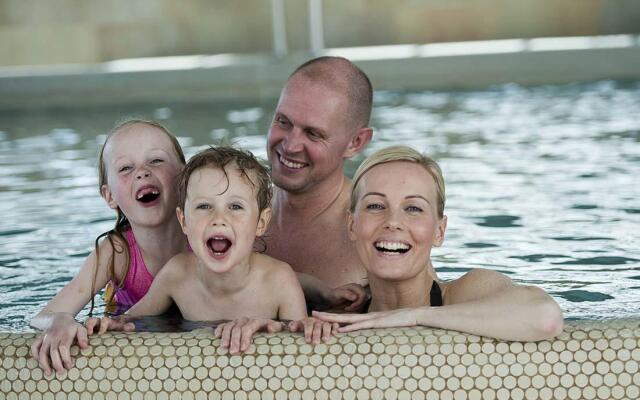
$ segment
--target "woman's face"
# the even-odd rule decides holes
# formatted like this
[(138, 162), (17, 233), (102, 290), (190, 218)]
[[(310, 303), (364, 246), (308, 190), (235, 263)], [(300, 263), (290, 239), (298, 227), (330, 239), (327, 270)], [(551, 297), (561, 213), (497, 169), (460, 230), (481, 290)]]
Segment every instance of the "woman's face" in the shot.
[(446, 216), (439, 218), (437, 211), (437, 195), (436, 184), (427, 170), (420, 165), (412, 162), (397, 161), (378, 165), (372, 168), (362, 176), (356, 195), (357, 199), (355, 210), (349, 216), (349, 229), (351, 239), (355, 241), (358, 254), (369, 274), (381, 279), (396, 281), (409, 279), (415, 276), (430, 263), (430, 253), (432, 246), (439, 246), (443, 243), (446, 226)]

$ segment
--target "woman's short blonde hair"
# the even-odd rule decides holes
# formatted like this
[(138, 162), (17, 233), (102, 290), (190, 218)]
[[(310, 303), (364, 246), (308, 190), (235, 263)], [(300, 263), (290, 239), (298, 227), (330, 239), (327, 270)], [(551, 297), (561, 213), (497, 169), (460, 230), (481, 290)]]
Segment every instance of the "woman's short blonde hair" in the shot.
[(444, 214), (445, 198), (445, 185), (442, 171), (437, 162), (431, 158), (407, 146), (399, 145), (384, 148), (373, 153), (364, 160), (357, 169), (353, 177), (350, 208), (351, 212), (354, 212), (357, 202), (357, 195), (360, 182), (362, 178), (369, 170), (378, 165), (391, 162), (401, 161), (415, 163), (422, 166), (432, 177), (436, 184), (437, 196), (437, 207), (438, 215), (441, 219)]

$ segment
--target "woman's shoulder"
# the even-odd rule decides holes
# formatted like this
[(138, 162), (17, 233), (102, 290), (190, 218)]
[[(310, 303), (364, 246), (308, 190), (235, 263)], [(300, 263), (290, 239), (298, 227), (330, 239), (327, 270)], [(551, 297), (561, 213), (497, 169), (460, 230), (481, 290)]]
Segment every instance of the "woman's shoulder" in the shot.
[(441, 283), (443, 300), (444, 304), (454, 304), (477, 299), (485, 296), (512, 284), (511, 279), (499, 272), (493, 270), (481, 268), (477, 268), (469, 271), (462, 276), (454, 280)]

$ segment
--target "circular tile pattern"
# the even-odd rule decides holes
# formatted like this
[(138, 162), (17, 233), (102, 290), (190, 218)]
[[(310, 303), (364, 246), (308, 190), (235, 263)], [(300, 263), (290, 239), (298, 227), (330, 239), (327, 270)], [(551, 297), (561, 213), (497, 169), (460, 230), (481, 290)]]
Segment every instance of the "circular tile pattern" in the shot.
[(91, 338), (89, 349), (72, 348), (76, 366), (67, 372), (47, 378), (30, 355), (29, 346), (36, 337), (33, 333), (0, 333), (0, 398), (67, 399), (190, 399), (223, 398), (248, 399), (313, 399), (353, 398), (442, 399), (610, 399), (638, 398), (640, 394), (640, 319), (604, 322), (567, 322), (564, 332), (555, 340), (533, 343), (507, 342), (449, 331), (424, 328), (382, 329), (343, 334), (315, 347), (305, 343), (301, 335), (284, 333), (258, 335), (245, 355), (230, 355), (209, 330), (177, 333), (108, 334)]

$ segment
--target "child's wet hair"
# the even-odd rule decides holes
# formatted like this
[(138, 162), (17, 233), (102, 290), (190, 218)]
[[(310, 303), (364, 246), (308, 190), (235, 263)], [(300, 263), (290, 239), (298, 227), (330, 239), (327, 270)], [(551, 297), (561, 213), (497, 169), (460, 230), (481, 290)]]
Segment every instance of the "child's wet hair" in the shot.
[(238, 169), (240, 173), (253, 187), (257, 195), (257, 204), (260, 213), (271, 205), (272, 187), (271, 179), (268, 171), (251, 152), (239, 149), (232, 146), (220, 146), (214, 147), (212, 146), (192, 156), (178, 178), (178, 206), (184, 210), (187, 194), (187, 189), (189, 180), (192, 174), (199, 169), (207, 167), (220, 169), (224, 174), (227, 179), (227, 187), (228, 185), (228, 177), (226, 167), (231, 166)]
[[(108, 184), (107, 175), (107, 169), (104, 158), (104, 151), (111, 138), (118, 133), (131, 128), (137, 125), (144, 125), (156, 128), (165, 133), (171, 142), (178, 160), (183, 166), (185, 163), (185, 157), (182, 149), (176, 137), (165, 127), (156, 121), (133, 118), (129, 118), (117, 124), (108, 134), (100, 150), (98, 160), (98, 178), (99, 176), (98, 188), (101, 192), (103, 185)], [(99, 240), (104, 237), (108, 240), (114, 252), (123, 253), (128, 260), (129, 258), (124, 232), (130, 228), (130, 224), (126, 216), (119, 207), (116, 210), (117, 216), (114, 228), (98, 236), (95, 241), (96, 259), (96, 264), (94, 268), (94, 277), (92, 283), (92, 289), (91, 293), (95, 293), (95, 284), (97, 276), (97, 265), (99, 258)], [(110, 279), (118, 288), (122, 287), (129, 268), (129, 263), (126, 268), (124, 274), (121, 278), (115, 277), (114, 254), (109, 259), (108, 273)], [(91, 315), (94, 308), (94, 297), (92, 297), (89, 315)], [(106, 298), (107, 305), (110, 306), (113, 298)], [(114, 290), (109, 294), (113, 297), (116, 291)], [(118, 238), (117, 243), (113, 239), (114, 236)]]

